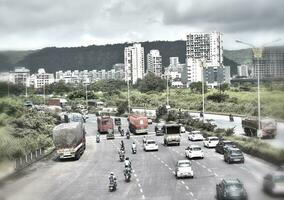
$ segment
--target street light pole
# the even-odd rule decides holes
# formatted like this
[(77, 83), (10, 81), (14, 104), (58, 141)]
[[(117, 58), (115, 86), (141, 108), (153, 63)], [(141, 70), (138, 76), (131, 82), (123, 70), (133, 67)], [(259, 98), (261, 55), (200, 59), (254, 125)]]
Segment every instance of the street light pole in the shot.
[(86, 85), (86, 89), (85, 94), (86, 92), (85, 96), (86, 94), (86, 99), (85, 97), (86, 101), (86, 108), (88, 111), (88, 92), (87, 83)]
[(168, 73), (166, 76), (166, 85), (167, 83), (166, 88), (166, 104), (168, 108), (169, 102), (169, 93), (168, 80)]
[(251, 47), (252, 51), (253, 51), (253, 55), (257, 62), (257, 89), (258, 107), (258, 133), (257, 135), (260, 139), (262, 136), (262, 134), (260, 130), (261, 128), (261, 116), (260, 99), (260, 60), (262, 57), (262, 53), (265, 46), (272, 43), (280, 41), (282, 39), (277, 39), (277, 40), (267, 43), (259, 47), (257, 47), (249, 43), (238, 40), (235, 41), (238, 43), (240, 43), (248, 46)]
[(204, 79), (204, 69), (205, 65), (204, 67), (205, 64), (203, 59), (202, 58), (200, 62), (202, 70), (202, 76), (201, 74), (202, 80), (202, 116), (203, 114), (202, 120), (204, 124), (205, 112), (205, 91), (204, 86), (205, 88)]

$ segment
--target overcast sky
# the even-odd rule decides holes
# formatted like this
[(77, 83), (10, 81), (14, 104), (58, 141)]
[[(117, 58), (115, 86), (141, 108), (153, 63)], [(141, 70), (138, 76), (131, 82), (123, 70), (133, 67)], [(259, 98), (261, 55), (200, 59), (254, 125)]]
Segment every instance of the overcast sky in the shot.
[(279, 38), (283, 38), (281, 42), (284, 45), (284, 1), (282, 0), (0, 0), (0, 50), (8, 50), (35, 49), (53, 46), (61, 47), (84, 46), (98, 44), (147, 41), (160, 40), (177, 40), (181, 39), (185, 40), (188, 32), (201, 32), (219, 31), (224, 34), (224, 49), (237, 49), (246, 47), (234, 42), (237, 39), (243, 40), (258, 45), (275, 40)]

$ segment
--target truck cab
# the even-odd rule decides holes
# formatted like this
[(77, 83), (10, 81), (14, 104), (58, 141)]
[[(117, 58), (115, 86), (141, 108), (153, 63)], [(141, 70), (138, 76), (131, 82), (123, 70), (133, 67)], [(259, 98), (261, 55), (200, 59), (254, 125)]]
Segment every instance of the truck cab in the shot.
[(162, 129), (164, 134), (164, 145), (168, 146), (169, 144), (173, 144), (180, 145), (181, 136), (180, 133), (180, 125), (178, 124), (165, 124)]

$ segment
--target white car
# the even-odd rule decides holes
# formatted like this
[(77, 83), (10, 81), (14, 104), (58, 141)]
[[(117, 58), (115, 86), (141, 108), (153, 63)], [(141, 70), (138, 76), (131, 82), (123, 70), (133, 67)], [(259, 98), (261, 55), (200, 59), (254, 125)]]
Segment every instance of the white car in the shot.
[(180, 160), (178, 161), (177, 161), (176, 165), (175, 174), (177, 178), (184, 177), (189, 177), (193, 178), (194, 176), (194, 174), (191, 166), (191, 162), (188, 160)]
[(209, 136), (211, 137), (208, 137), (203, 141), (204, 147), (211, 148), (215, 148), (217, 145), (219, 141), (219, 138), (214, 136)]
[(202, 159), (204, 158), (204, 154), (200, 146), (196, 145), (192, 145), (188, 147), (185, 150), (185, 156), (190, 159), (195, 158), (202, 158)]
[(155, 140), (146, 140), (146, 142), (144, 144), (144, 150), (147, 151), (158, 151), (158, 145)]
[(183, 126), (180, 127), (180, 132), (183, 133), (187, 132), (186, 131), (185, 127)]
[(194, 141), (200, 141), (204, 140), (204, 138), (201, 133), (200, 131), (191, 131), (191, 133), (189, 133), (188, 138), (189, 140)]

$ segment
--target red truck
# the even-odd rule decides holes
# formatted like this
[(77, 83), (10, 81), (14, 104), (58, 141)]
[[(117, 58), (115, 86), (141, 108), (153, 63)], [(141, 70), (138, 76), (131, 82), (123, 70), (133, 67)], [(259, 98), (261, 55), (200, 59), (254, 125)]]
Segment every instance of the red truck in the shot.
[(128, 116), (129, 128), (130, 131), (134, 134), (147, 134), (148, 132), (148, 118), (146, 116), (137, 114), (132, 114)]
[(104, 133), (106, 134), (114, 131), (114, 126), (113, 119), (109, 116), (98, 116), (97, 119), (98, 132), (100, 133)]

